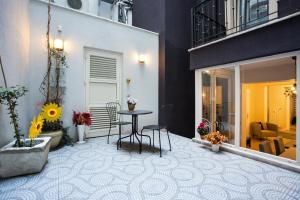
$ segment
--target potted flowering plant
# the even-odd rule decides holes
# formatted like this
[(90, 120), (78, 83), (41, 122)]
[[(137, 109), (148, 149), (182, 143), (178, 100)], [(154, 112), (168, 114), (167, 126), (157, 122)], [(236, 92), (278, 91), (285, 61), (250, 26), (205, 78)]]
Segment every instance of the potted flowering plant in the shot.
[(127, 100), (128, 108), (129, 111), (133, 111), (135, 108), (135, 106), (138, 101), (137, 99), (130, 97), (129, 96)]
[(85, 125), (86, 126), (90, 126), (92, 124), (91, 117), (91, 113), (87, 112), (79, 112), (73, 111), (73, 117), (72, 119), (73, 123), (77, 129), (79, 139), (78, 143), (85, 143), (84, 138)]
[(0, 178), (7, 178), (15, 176), (29, 174), (33, 173), (37, 173), (41, 171), (47, 162), (50, 143), (51, 138), (35, 138), (40, 134), (43, 125), (43, 121), (41, 117), (34, 118), (31, 124), (29, 131), (29, 139), (24, 137), (20, 128), (19, 123), (19, 116), (16, 107), (17, 107), (19, 98), (25, 95), (28, 90), (23, 86), (8, 87), (0, 56), (0, 66), (2, 73), (4, 81), (5, 86), (0, 86), (0, 103), (7, 106), (8, 113), (11, 119), (11, 123), (14, 133), (15, 140), (6, 145), (0, 149)]
[(47, 103), (42, 106), (41, 116), (42, 116), (44, 120), (44, 124), (42, 128), (42, 132), (39, 137), (51, 137), (51, 144), (50, 149), (54, 149), (59, 145), (63, 135), (63, 130), (61, 118), (62, 116), (62, 107), (58, 105), (60, 104), (54, 103)]
[(197, 132), (198, 132), (202, 140), (203, 138), (204, 140), (204, 136), (208, 134), (210, 129), (209, 123), (205, 121), (201, 121), (203, 122), (200, 122), (197, 128)]
[(205, 139), (211, 143), (212, 145), (212, 151), (217, 152), (219, 151), (219, 147), (221, 143), (227, 141), (227, 138), (218, 131), (217, 132), (213, 132), (205, 136)]

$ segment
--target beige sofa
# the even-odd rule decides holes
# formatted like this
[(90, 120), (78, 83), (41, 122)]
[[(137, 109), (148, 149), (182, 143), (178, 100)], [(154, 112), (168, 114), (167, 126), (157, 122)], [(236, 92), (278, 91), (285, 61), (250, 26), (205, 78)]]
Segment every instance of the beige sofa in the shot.
[(255, 138), (260, 138), (262, 139), (268, 137), (277, 137), (278, 135), (278, 126), (275, 124), (270, 123), (252, 122), (250, 126), (251, 130), (251, 136)]

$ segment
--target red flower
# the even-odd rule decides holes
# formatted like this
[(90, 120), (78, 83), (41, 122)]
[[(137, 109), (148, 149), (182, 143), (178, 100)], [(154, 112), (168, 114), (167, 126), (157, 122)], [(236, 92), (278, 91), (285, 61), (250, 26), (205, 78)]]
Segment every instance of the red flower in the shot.
[(92, 124), (91, 117), (91, 113), (87, 112), (82, 112), (84, 113), (73, 111), (73, 116), (72, 120), (74, 125), (76, 126), (79, 125), (85, 125), (90, 126)]
[(201, 122), (198, 127), (199, 128), (204, 128), (205, 127), (205, 123)]

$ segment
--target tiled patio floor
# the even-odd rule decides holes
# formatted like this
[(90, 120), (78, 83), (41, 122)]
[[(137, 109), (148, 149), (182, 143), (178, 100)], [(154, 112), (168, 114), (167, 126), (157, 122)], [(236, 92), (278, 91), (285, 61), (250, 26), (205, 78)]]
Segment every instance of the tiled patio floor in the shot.
[(174, 135), (170, 135), (173, 146), (172, 152), (167, 151), (168, 146), (166, 137), (163, 137), (163, 146), (165, 150), (161, 159), (157, 150), (153, 153), (149, 147), (140, 155), (126, 143), (122, 150), (117, 151), (115, 142), (117, 137), (112, 137), (112, 144), (106, 144), (106, 138), (91, 139), (85, 144), (66, 147), (49, 154), (49, 161), (44, 170), (39, 174), (9, 179), (0, 181), (0, 199), (23, 199), (34, 200), (49, 199), (53, 200), (58, 199), (114, 199), (123, 200), (130, 199), (134, 200), (147, 199), (163, 200), (170, 199), (175, 200), (222, 199), (274, 199), (300, 199), (300, 175), (272, 166), (225, 152), (213, 153), (188, 139)]

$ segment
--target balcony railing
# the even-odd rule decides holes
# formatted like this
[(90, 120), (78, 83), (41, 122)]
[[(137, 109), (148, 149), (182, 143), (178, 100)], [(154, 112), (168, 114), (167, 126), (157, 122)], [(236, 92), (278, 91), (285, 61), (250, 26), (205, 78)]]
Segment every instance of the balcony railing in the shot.
[(202, 0), (199, 4), (192, 9), (192, 46), (195, 47), (230, 35), (256, 26), (300, 11), (300, 0)]

